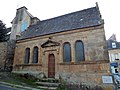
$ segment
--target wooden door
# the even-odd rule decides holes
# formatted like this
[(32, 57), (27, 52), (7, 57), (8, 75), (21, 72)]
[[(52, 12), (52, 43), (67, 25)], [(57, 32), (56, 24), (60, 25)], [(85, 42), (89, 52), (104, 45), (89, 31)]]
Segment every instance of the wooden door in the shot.
[(49, 54), (48, 61), (48, 78), (54, 78), (55, 76), (55, 58), (54, 54)]

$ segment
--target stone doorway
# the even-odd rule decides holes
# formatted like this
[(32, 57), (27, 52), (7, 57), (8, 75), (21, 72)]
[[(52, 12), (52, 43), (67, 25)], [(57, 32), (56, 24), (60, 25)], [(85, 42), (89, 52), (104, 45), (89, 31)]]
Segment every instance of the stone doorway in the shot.
[(54, 54), (49, 54), (48, 59), (48, 78), (54, 78), (55, 76), (55, 58)]

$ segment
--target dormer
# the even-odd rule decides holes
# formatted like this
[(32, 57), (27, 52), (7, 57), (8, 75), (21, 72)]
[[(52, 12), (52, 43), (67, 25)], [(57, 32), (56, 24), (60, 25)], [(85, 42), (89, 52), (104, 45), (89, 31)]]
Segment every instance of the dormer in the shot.
[(114, 42), (112, 42), (112, 48), (116, 48), (116, 43)]

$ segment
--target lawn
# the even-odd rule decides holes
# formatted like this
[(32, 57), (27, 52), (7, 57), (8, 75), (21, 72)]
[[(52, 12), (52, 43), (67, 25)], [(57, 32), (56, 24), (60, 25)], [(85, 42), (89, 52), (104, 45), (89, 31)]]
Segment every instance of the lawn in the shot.
[(34, 87), (38, 86), (34, 83), (36, 80), (35, 78), (31, 76), (31, 77), (26, 75), (22, 75), (16, 74), (9, 72), (0, 72), (0, 81), (1, 81), (13, 84), (25, 86), (32, 87), (36, 88)]

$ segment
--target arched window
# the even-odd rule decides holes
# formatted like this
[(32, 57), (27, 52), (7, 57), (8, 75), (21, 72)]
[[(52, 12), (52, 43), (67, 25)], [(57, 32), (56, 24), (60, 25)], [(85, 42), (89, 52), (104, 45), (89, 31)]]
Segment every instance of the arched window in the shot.
[(25, 53), (25, 62), (23, 63), (28, 64), (29, 63), (30, 55), (30, 48), (26, 48)]
[(66, 42), (68, 43), (64, 43), (63, 50), (63, 62), (71, 62), (71, 50), (70, 43)]
[(32, 63), (38, 63), (38, 48), (39, 47), (35, 46), (33, 52), (33, 58)]
[(84, 46), (82, 41), (78, 40), (77, 42), (76, 40), (75, 47), (75, 54), (76, 62), (83, 61), (85, 60), (84, 53)]

